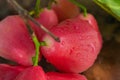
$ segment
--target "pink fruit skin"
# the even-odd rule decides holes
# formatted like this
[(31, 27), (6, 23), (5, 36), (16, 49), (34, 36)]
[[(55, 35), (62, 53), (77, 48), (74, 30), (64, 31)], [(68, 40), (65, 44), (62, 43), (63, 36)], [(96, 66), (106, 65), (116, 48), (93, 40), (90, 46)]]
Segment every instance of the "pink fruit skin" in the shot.
[(87, 80), (86, 77), (80, 74), (77, 74), (65, 73), (52, 72), (48, 72), (46, 73), (47, 77), (47, 80)]
[(47, 80), (46, 77), (46, 76), (43, 70), (40, 66), (32, 66), (34, 67), (30, 67), (21, 72), (16, 78), (16, 79), (13, 80)]
[(99, 31), (98, 25), (96, 20), (93, 15), (92, 15), (89, 13), (87, 13), (87, 16), (84, 16), (82, 12), (79, 16), (80, 19), (88, 21), (89, 25), (90, 23), (92, 27), (97, 31)]
[(102, 42), (103, 44), (102, 40), (102, 36), (100, 34), (99, 28), (96, 20), (92, 14), (88, 13), (87, 14), (86, 18), (82, 13), (79, 15), (79, 18), (83, 20), (88, 21), (89, 25), (90, 23), (92, 27), (98, 32), (98, 37), (100, 41), (101, 39), (100, 43), (101, 41), (101, 48), (102, 46)]
[(97, 37), (101, 34), (98, 35), (97, 31), (93, 29), (91, 25), (86, 21), (82, 20), (78, 18), (74, 18), (76, 19), (70, 19), (66, 20), (57, 26), (52, 28), (51, 31), (60, 38), (61, 42), (59, 43), (52, 39), (50, 36), (46, 34), (46, 35), (41, 39), (46, 42), (47, 46), (43, 46), (41, 49), (42, 52), (44, 56), (47, 60), (49, 62), (54, 65), (57, 69), (63, 72), (78, 73), (80, 73), (86, 70), (93, 65), (94, 61), (96, 60), (97, 56), (100, 51), (101, 47), (101, 39)]
[(8, 59), (12, 61), (14, 61), (20, 64), (25, 66), (29, 66), (32, 65), (32, 58), (35, 54), (35, 49), (34, 44), (28, 31), (26, 27), (26, 26), (23, 21), (19, 16), (15, 15), (13, 16), (9, 16), (0, 22), (0, 56), (4, 58)]
[[(50, 9), (50, 10), (46, 8), (44, 8), (40, 14), (38, 18), (35, 18), (38, 22), (48, 29), (49, 29), (58, 24), (58, 19), (56, 13), (55, 14), (54, 10)], [(41, 36), (45, 33), (42, 29), (41, 31), (41, 28), (40, 28), (31, 22), (30, 21), (31, 26), (35, 32), (39, 40), (40, 40)]]
[(0, 80), (14, 80), (15, 77), (16, 79), (16, 77), (20, 72), (24, 70), (24, 68), (20, 66), (12, 66), (5, 64), (0, 64)]
[(63, 21), (63, 20), (76, 17), (78, 14), (79, 16), (79, 8), (68, 0), (54, 0), (58, 3), (52, 5), (52, 9), (55, 10), (56, 13), (58, 17), (59, 21)]

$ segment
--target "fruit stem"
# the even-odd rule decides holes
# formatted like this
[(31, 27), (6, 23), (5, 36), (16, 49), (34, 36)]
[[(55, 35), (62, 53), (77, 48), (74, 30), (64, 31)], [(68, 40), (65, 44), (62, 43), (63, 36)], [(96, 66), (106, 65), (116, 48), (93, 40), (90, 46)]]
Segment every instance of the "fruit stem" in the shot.
[(28, 19), (32, 21), (33, 23), (39, 27), (53, 38), (55, 41), (60, 42), (60, 41), (59, 37), (56, 36), (46, 28), (42, 25), (29, 15), (29, 12), (20, 6), (16, 1), (17, 0), (7, 0), (8, 2), (9, 3), (14, 7), (17, 12), (18, 10), (18, 12), (21, 17), (24, 17), (24, 19)]
[(32, 58), (33, 60), (33, 64), (34, 66), (38, 66), (39, 58), (40, 53), (39, 48), (40, 48), (40, 44), (35, 34), (33, 34), (32, 38), (35, 45), (36, 50), (35, 54), (36, 53), (34, 57)]
[(34, 32), (31, 27), (28, 23), (28, 20), (24, 20), (26, 24), (27, 29), (32, 39), (35, 46), (35, 50), (36, 48), (35, 53), (35, 55), (36, 56), (32, 57), (33, 64), (34, 66), (38, 66), (39, 58), (40, 54), (39, 50), (40, 46), (42, 46), (47, 45), (44, 43), (43, 45), (41, 41), (41, 45), (40, 44), (40, 43), (37, 38), (35, 34), (34, 33)]
[(35, 52), (36, 50), (35, 55), (33, 58), (32, 56), (33, 66), (38, 66), (39, 59), (40, 53), (40, 47), (42, 46), (46, 46), (46, 43), (44, 42), (39, 42), (39, 41), (35, 34), (33, 32), (32, 39), (35, 45), (35, 50), (36, 48)]
[(34, 9), (34, 13), (35, 17), (38, 17), (40, 12), (40, 8), (41, 0), (36, 0), (35, 8)]
[(25, 21), (27, 29), (32, 39), (35, 46), (35, 56), (33, 58), (32, 56), (33, 66), (38, 66), (39, 59), (40, 53), (39, 48), (42, 46), (46, 46), (46, 43), (44, 42), (39, 42), (39, 41), (35, 34), (34, 33), (34, 32), (31, 27), (28, 23), (28, 20), (25, 19), (24, 21)]
[(84, 7), (86, 6), (84, 6), (76, 1), (77, 0), (68, 0), (71, 2), (81, 8), (84, 12), (84, 15), (86, 18), (87, 14), (87, 9)]
[[(27, 29), (32, 39), (35, 46), (36, 51), (35, 49), (35, 55), (32, 59), (33, 63), (34, 66), (38, 66), (39, 57), (40, 53), (39, 51), (40, 45), (40, 43), (37, 38), (35, 34), (34, 33), (34, 32), (31, 27), (28, 23), (28, 20), (25, 19), (24, 21), (25, 21)], [(44, 47), (44, 44), (43, 45)]]
[(48, 9), (51, 9), (51, 6), (53, 2), (56, 3), (56, 1), (54, 0), (49, 0), (48, 7)]

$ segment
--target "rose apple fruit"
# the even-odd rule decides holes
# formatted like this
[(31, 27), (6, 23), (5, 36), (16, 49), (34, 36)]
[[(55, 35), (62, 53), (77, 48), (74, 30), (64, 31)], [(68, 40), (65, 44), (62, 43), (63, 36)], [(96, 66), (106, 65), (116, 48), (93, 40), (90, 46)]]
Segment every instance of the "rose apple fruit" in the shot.
[(80, 73), (86, 70), (93, 65), (93, 64), (96, 59), (99, 52), (100, 52), (101, 46), (102, 45), (101, 42), (102, 41), (101, 38), (98, 37), (102, 35), (98, 33), (88, 22), (89, 21), (82, 20), (78, 17), (77, 17), (73, 19), (69, 19), (64, 21), (57, 26), (52, 28), (51, 31), (52, 32), (60, 38), (60, 43), (57, 42), (51, 37), (47, 34), (43, 36), (42, 40), (45, 41), (47, 46), (43, 46), (41, 47), (41, 51), (42, 53), (49, 63), (53, 64), (57, 69), (63, 72), (78, 73)]
[[(41, 24), (48, 29), (52, 28), (52, 27), (57, 25), (58, 23), (58, 19), (56, 14), (54, 10), (45, 8), (43, 8), (43, 9), (40, 13), (38, 17), (35, 18), (36, 20), (37, 21)], [(36, 35), (40, 41), (41, 36), (45, 33), (41, 28), (40, 28), (31, 22), (30, 23), (30, 24), (33, 30), (35, 31)]]
[(6, 59), (16, 62), (25, 66), (29, 66), (33, 64), (32, 61), (32, 57), (35, 56), (35, 47), (31, 37), (26, 26), (24, 22), (19, 16), (15, 15), (13, 16), (9, 16), (5, 18), (5, 19), (0, 22), (0, 56)]
[(79, 16), (79, 11), (80, 9), (74, 4), (68, 0), (54, 0), (57, 2), (53, 4), (52, 7), (52, 8), (56, 13), (58, 17), (59, 21), (63, 21), (63, 20), (76, 17), (78, 14)]
[(20, 72), (24, 70), (24, 67), (20, 66), (11, 66), (7, 64), (0, 64), (0, 80), (14, 80), (15, 77), (16, 79), (16, 77)]
[(14, 80), (47, 80), (46, 76), (43, 70), (40, 66), (31, 66), (33, 67), (29, 67), (20, 73)]

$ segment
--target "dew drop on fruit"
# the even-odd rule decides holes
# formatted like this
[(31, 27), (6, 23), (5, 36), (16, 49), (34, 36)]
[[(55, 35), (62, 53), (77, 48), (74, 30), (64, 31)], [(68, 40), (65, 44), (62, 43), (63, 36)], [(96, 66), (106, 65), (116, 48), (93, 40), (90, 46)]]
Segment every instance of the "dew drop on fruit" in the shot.
[(95, 46), (92, 42), (90, 45), (90, 46), (92, 49), (91, 53), (92, 52), (95, 52)]
[(72, 47), (69, 52), (69, 55), (75, 55), (73, 53), (77, 50), (76, 47)]
[(64, 45), (66, 43), (63, 41), (62, 40), (61, 45)]
[(77, 54), (76, 52), (76, 57), (82, 56), (80, 55), (81, 53), (79, 51)]
[(73, 49), (70, 49), (69, 54), (70, 55), (72, 55), (73, 51)]
[(75, 26), (75, 29), (78, 30), (80, 28), (77, 26)]

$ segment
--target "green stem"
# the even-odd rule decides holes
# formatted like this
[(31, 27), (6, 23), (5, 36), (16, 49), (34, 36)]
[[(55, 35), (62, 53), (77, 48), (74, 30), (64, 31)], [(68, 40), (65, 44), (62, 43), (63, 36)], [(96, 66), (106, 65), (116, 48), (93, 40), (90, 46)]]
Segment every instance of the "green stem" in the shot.
[(33, 64), (34, 66), (38, 66), (38, 64), (40, 52), (39, 53), (40, 44), (35, 34), (33, 34), (32, 38), (35, 45), (36, 53), (34, 57), (33, 58)]
[(81, 8), (84, 12), (84, 15), (86, 18), (87, 14), (87, 9), (84, 7), (86, 6), (84, 6), (76, 1), (77, 0), (68, 0), (70, 1), (74, 4)]
[[(29, 23), (26, 21), (30, 20), (31, 21), (36, 25), (38, 26), (36, 27), (39, 27), (53, 38), (55, 41), (60, 42), (60, 41), (59, 37), (56, 36), (52, 33), (46, 28), (42, 25), (29, 15), (29, 12), (19, 5), (16, 1), (17, 0), (7, 0), (8, 3), (12, 5), (19, 14), (23, 19), (25, 22), (25, 23)], [(40, 55), (39, 50), (40, 46), (43, 46), (47, 44), (44, 42), (42, 42), (40, 43), (37, 38), (30, 26), (28, 24), (27, 28), (29, 32), (32, 37), (32, 39), (35, 45), (36, 53), (35, 57), (33, 57), (33, 62), (34, 66), (38, 65), (39, 57), (39, 53)]]
[(56, 3), (56, 1), (54, 0), (50, 0), (48, 4), (48, 9), (51, 9), (51, 6), (53, 2)]
[(40, 8), (41, 0), (36, 0), (35, 10), (34, 8), (35, 13), (34, 13), (36, 17), (38, 17), (40, 12)]

